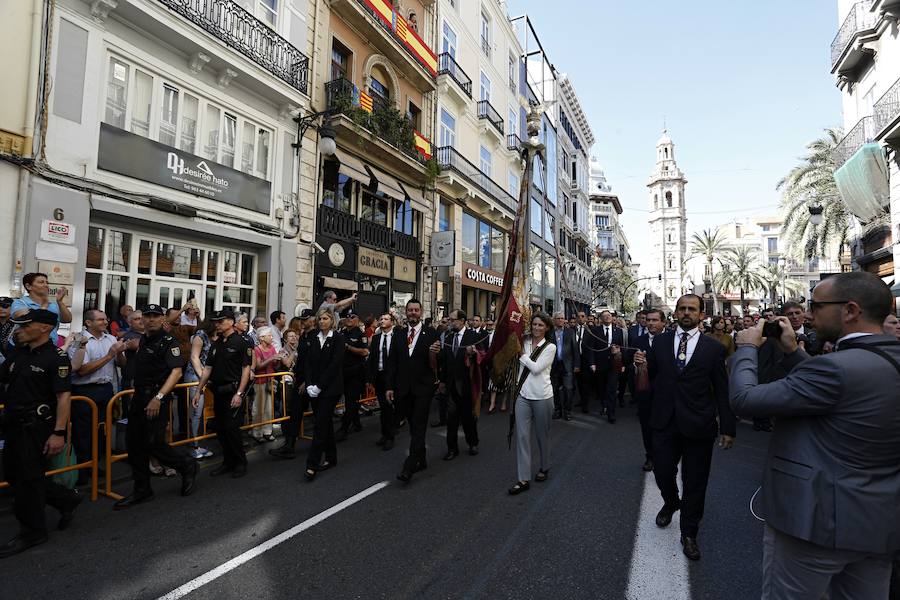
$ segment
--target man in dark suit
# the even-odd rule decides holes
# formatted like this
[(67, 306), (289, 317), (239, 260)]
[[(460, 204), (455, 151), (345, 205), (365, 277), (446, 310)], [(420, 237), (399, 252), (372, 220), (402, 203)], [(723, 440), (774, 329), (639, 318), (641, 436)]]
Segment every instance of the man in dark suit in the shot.
[(551, 378), (554, 396), (554, 419), (563, 418), (567, 421), (571, 420), (572, 398), (574, 391), (574, 368), (581, 363), (580, 353), (575, 340), (575, 331), (566, 327), (565, 313), (557, 312), (554, 316), (554, 337), (556, 348), (556, 355), (551, 370)]
[(770, 441), (760, 495), (760, 507), (766, 520), (763, 549), (763, 586), (767, 598), (888, 598), (892, 556), (900, 552), (900, 522), (897, 499), (900, 495), (900, 412), (896, 401), (900, 384), (900, 348), (895, 337), (883, 335), (882, 324), (894, 300), (887, 285), (870, 272), (839, 273), (820, 282), (813, 291), (810, 312), (821, 342), (835, 343), (835, 352), (811, 358), (799, 347), (790, 317), (779, 319), (782, 335), (776, 340), (784, 354), (788, 376), (768, 384), (758, 383), (758, 347), (763, 343), (761, 326), (742, 331), (731, 364), (731, 403), (737, 413), (748, 415), (772, 415), (778, 422)]
[[(647, 310), (640, 310), (635, 315), (635, 322), (628, 329), (625, 340), (626, 346), (634, 348), (638, 347), (634, 342), (640, 337), (648, 335), (648, 329), (646, 321)], [(635, 371), (633, 360), (634, 350), (623, 350), (623, 357), (625, 361), (626, 376), (628, 387), (632, 395), (630, 403), (634, 404), (637, 400), (634, 387), (635, 379), (634, 377)]]
[(578, 348), (580, 359), (574, 366), (573, 370), (578, 392), (580, 405), (583, 413), (588, 413), (591, 398), (595, 393), (595, 378), (591, 367), (594, 353), (590, 350), (595, 342), (592, 336), (587, 314), (583, 311), (579, 311), (577, 315), (577, 323), (573, 329), (576, 347)]
[(615, 366), (614, 353), (619, 353), (624, 345), (624, 338), (623, 331), (614, 324), (612, 314), (608, 311), (603, 311), (600, 316), (601, 324), (594, 329), (590, 342), (594, 355), (591, 368), (596, 377), (597, 385), (609, 423), (613, 425), (616, 421), (616, 407), (618, 392), (619, 371)]
[(806, 309), (799, 304), (794, 302), (787, 302), (782, 306), (781, 315), (787, 317), (794, 331), (801, 348), (810, 356), (815, 356), (822, 353), (822, 345), (818, 339), (817, 332), (812, 328), (805, 325), (805, 321)]
[(380, 409), (381, 436), (376, 443), (384, 452), (393, 448), (396, 423), (396, 411), (395, 394), (398, 364), (398, 360), (403, 348), (397, 337), (393, 324), (393, 316), (389, 313), (384, 313), (379, 320), (380, 328), (373, 337), (367, 362), (368, 380), (374, 386)]
[[(650, 389), (639, 393), (634, 384), (632, 388), (638, 408), (638, 414), (641, 427), (643, 445), (645, 452), (645, 462), (642, 468), (646, 472), (653, 471), (652, 448), (652, 430), (650, 424), (652, 401), (652, 395)], [(665, 329), (665, 315), (660, 309), (654, 309), (644, 312), (644, 334), (630, 339), (630, 344), (637, 349), (648, 354), (655, 338), (663, 333)]]
[[(703, 513), (713, 448), (718, 432), (720, 445), (724, 450), (732, 447), (735, 434), (735, 419), (728, 402), (728, 383), (725, 365), (725, 347), (714, 339), (699, 332), (699, 324), (705, 317), (702, 297), (689, 293), (678, 300), (675, 314), (678, 324), (675, 332), (667, 332), (656, 337), (649, 353), (636, 352), (635, 363), (647, 362), (652, 393), (651, 419), (654, 474), (665, 504), (656, 517), (658, 527), (668, 527), (675, 511), (681, 509), (681, 540), (684, 554), (691, 560), (699, 560), (701, 556), (696, 539)], [(679, 460), (682, 466), (683, 491), (680, 499), (676, 478)]]
[(421, 321), (422, 305), (416, 298), (408, 300), (406, 307), (407, 326), (398, 330), (396, 342), (398, 349), (396, 380), (394, 395), (397, 405), (409, 423), (411, 437), (409, 454), (398, 477), (401, 481), (409, 482), (415, 472), (423, 470), (427, 467), (425, 442), (431, 401), (435, 391), (437, 360), (437, 354), (441, 351), (437, 332), (430, 328), (424, 327)]
[(452, 460), (459, 455), (458, 440), (458, 427), (462, 423), (466, 441), (469, 447), (469, 454), (473, 456), (478, 454), (478, 442), (477, 423), (474, 414), (470, 369), (471, 361), (475, 360), (476, 346), (479, 342), (480, 336), (473, 330), (466, 326), (466, 314), (458, 308), (450, 313), (450, 332), (446, 338), (450, 343), (449, 347), (445, 344), (441, 351), (440, 359), (441, 365), (441, 380), (445, 383), (448, 395), (447, 443), (448, 451), (443, 460)]

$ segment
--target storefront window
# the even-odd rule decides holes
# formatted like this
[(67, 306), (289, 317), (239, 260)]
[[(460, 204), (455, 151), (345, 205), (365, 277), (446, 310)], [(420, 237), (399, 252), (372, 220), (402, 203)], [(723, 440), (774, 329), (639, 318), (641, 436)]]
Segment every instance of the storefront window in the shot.
[(106, 282), (106, 293), (104, 305), (104, 310), (110, 319), (118, 318), (120, 308), (127, 303), (128, 283), (128, 278), (118, 275), (108, 275)]
[(207, 270), (206, 279), (209, 281), (216, 281), (217, 277), (217, 270), (219, 253), (214, 251), (209, 251), (207, 254)]
[(237, 283), (237, 277), (239, 254), (235, 252), (226, 251), (224, 255), (224, 270), (223, 275), (224, 283), (229, 284)]
[(364, 220), (368, 220), (387, 227), (388, 207), (388, 200), (380, 198), (368, 193), (364, 193), (361, 213), (360, 218)]
[(254, 256), (247, 254), (241, 254), (241, 277), (240, 281), (242, 285), (253, 285), (254, 267)]
[(109, 231), (109, 245), (108, 252), (107, 269), (118, 271), (127, 271), (129, 267), (129, 255), (131, 244), (131, 234), (117, 231)]
[(464, 213), (462, 221), (462, 259), (464, 262), (477, 263), (478, 231), (478, 222), (476, 218), (468, 213)]
[(541, 218), (543, 211), (540, 203), (536, 200), (532, 198), (531, 202), (530, 215), (531, 231), (540, 236), (542, 233), (542, 223)]
[[(157, 243), (156, 271), (156, 275), (185, 278), (200, 279), (200, 259), (194, 255), (195, 251), (185, 246), (163, 243)], [(193, 271), (196, 275), (192, 276)]]
[(543, 260), (543, 253), (536, 245), (531, 245), (529, 249), (529, 262), (532, 266), (531, 279), (531, 293), (539, 293), (540, 288), (543, 284), (543, 275), (544, 271)]
[(490, 225), (484, 222), (479, 222), (479, 260), (478, 262), (479, 266), (486, 268), (491, 268), (491, 262), (492, 258), (491, 249), (491, 229)]
[(140, 240), (138, 252), (138, 273), (143, 274), (150, 274), (151, 272), (153, 246), (153, 242), (148, 240)]
[(504, 240), (505, 236), (503, 232), (496, 228), (492, 228), (491, 233), (492, 238), (491, 242), (492, 264), (494, 270), (502, 271), (505, 267), (505, 247)]
[(548, 297), (555, 297), (556, 277), (556, 260), (553, 255), (545, 253), (544, 257), (545, 263), (546, 280), (545, 283)]
[(447, 231), (451, 229), (450, 221), (450, 217), (451, 211), (449, 203), (441, 199), (439, 206), (439, 231)]
[(248, 304), (252, 302), (252, 291), (251, 289), (228, 286), (223, 287), (223, 303), (230, 304)]
[(101, 282), (101, 275), (96, 273), (87, 273), (85, 277), (84, 309), (87, 310), (95, 309), (99, 308), (99, 301)]
[(150, 303), (150, 289), (151, 283), (149, 279), (142, 279), (137, 279), (135, 306), (139, 308), (145, 306)]
[(98, 269), (102, 268), (103, 241), (105, 232), (102, 228), (94, 227), (89, 227), (87, 246), (86, 267)]

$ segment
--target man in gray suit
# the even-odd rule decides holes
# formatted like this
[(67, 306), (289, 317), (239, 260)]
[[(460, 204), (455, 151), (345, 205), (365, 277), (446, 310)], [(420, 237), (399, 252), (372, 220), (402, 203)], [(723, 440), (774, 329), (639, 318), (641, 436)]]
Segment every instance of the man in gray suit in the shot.
[(763, 563), (763, 599), (823, 598), (868, 600), (887, 598), (892, 556), (900, 550), (900, 412), (897, 395), (900, 384), (900, 343), (883, 333), (881, 323), (892, 307), (891, 290), (876, 276), (864, 272), (842, 273), (822, 281), (814, 290), (809, 309), (820, 341), (835, 342), (836, 352), (811, 358), (800, 348), (788, 318), (779, 317), (783, 335), (778, 339), (789, 374), (783, 379), (764, 385), (757, 385), (758, 348), (762, 343), (762, 323), (740, 333), (731, 365), (730, 400), (735, 413), (750, 416), (772, 416), (778, 422), (770, 443), (761, 490), (761, 508), (766, 521)]
[(554, 394), (554, 419), (563, 418), (568, 421), (572, 419), (571, 414), (574, 392), (574, 368), (581, 365), (581, 356), (574, 330), (566, 327), (567, 321), (563, 312), (556, 312), (554, 316), (554, 341), (557, 349), (551, 372), (551, 378)]

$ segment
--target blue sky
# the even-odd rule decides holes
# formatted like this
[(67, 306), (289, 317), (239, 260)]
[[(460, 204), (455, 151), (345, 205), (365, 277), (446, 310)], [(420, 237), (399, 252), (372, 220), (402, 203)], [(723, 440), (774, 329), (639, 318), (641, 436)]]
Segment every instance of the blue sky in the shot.
[(836, 0), (756, 0), (744, 3), (703, 0), (589, 0), (509, 0), (509, 15), (529, 14), (553, 65), (571, 78), (597, 140), (592, 151), (601, 160), (609, 180), (625, 208), (623, 219), (634, 260), (646, 263), (647, 213), (648, 206), (646, 181), (655, 163), (655, 146), (665, 120), (676, 147), (676, 157), (687, 178), (688, 233), (750, 215), (776, 213), (779, 198), (774, 184), (795, 165), (807, 142), (818, 137), (824, 128), (841, 124), (840, 95), (829, 72), (829, 49), (838, 27)]

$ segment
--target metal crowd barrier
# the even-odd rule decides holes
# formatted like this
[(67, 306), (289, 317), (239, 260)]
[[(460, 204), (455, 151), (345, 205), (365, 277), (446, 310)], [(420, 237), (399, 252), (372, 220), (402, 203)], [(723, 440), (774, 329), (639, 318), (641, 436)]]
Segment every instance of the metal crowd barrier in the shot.
[[(54, 475), (87, 468), (91, 469), (91, 492), (90, 497), (91, 501), (96, 501), (98, 494), (98, 409), (96, 403), (88, 397), (80, 396), (71, 396), (71, 402), (86, 402), (91, 411), (91, 460), (48, 471), (44, 474), (49, 477)], [(62, 451), (67, 454), (74, 451), (72, 444), (72, 426), (71, 417), (67, 426), (66, 443)], [(10, 485), (6, 480), (0, 483), (0, 488), (5, 488)]]

